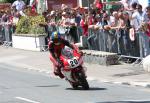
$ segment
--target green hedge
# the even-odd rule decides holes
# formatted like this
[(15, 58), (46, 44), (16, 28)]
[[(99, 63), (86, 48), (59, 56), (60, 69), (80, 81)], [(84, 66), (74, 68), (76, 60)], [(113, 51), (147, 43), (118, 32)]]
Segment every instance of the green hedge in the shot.
[(41, 15), (37, 15), (39, 16), (31, 16), (25, 17), (21, 17), (18, 23), (17, 22), (16, 31), (16, 35), (20, 35), (31, 36), (37, 36), (46, 35), (45, 32), (45, 28), (38, 25), (40, 24), (44, 24), (45, 22), (45, 18)]

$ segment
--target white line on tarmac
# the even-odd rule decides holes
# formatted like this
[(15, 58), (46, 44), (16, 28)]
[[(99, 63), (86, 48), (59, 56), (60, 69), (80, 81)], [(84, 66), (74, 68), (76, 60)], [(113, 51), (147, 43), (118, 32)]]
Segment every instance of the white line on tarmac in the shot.
[(31, 103), (39, 103), (41, 102), (34, 101), (26, 98), (20, 97), (14, 97), (17, 99), (25, 101)]
[(123, 102), (128, 102), (128, 101), (137, 103), (135, 102), (139, 103), (142, 103), (149, 102), (150, 100), (144, 100), (146, 99), (142, 100), (132, 100), (128, 99), (130, 100), (123, 100)]

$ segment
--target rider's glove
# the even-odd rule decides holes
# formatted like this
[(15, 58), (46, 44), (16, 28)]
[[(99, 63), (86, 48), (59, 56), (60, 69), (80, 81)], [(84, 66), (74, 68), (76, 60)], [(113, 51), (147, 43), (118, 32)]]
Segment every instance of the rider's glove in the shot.
[(58, 65), (60, 68), (62, 66), (62, 64), (61, 60), (57, 58), (56, 61), (57, 59)]
[(78, 53), (82, 56), (83, 56), (83, 52), (81, 50), (77, 50), (77, 54)]

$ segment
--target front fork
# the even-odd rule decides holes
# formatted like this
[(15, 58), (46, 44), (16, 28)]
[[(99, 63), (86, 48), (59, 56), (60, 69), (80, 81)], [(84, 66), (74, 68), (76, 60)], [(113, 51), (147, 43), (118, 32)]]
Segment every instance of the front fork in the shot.
[(84, 68), (86, 67), (80, 66), (78, 67), (73, 69), (69, 71), (64, 71), (62, 70), (63, 75), (64, 74), (66, 80), (72, 83), (78, 83), (78, 78), (77, 77), (78, 75), (82, 75), (86, 78), (87, 77), (86, 74), (86, 70)]
[(81, 76), (86, 78), (87, 77), (84, 69), (81, 65), (80, 67), (79, 67), (71, 72), (71, 75), (74, 81), (78, 83), (79, 82), (78, 78), (79, 80), (79, 76), (82, 77), (79, 75), (83, 75)]

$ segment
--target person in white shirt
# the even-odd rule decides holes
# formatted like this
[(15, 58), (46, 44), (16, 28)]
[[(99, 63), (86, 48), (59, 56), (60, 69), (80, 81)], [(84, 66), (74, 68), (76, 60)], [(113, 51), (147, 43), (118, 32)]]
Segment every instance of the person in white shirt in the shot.
[(143, 22), (144, 22), (147, 23), (145, 22), (150, 22), (150, 6), (147, 6), (144, 14)]
[(117, 11), (113, 11), (112, 15), (110, 17), (111, 26), (114, 27), (116, 27), (117, 26), (119, 17), (118, 16), (118, 12)]
[(144, 11), (146, 8), (149, 4), (149, 0), (138, 0), (139, 2), (139, 4), (141, 4)]
[(71, 26), (70, 25), (70, 22), (71, 20), (69, 12), (63, 12), (62, 15), (62, 26), (67, 27)]
[(34, 1), (36, 0), (30, 0), (29, 5), (30, 6), (32, 7), (34, 5)]
[(135, 3), (139, 4), (139, 1), (137, 0), (127, 0), (129, 5), (131, 6), (134, 2)]
[(136, 29), (134, 30), (138, 30), (140, 27), (143, 21), (144, 16), (144, 12), (142, 10), (142, 5), (138, 4), (137, 3), (136, 10), (132, 15), (131, 25), (132, 23), (132, 26)]
[(21, 0), (17, 0), (12, 4), (12, 8), (15, 7), (17, 11), (23, 11), (23, 10), (25, 6), (25, 5), (24, 1)]

